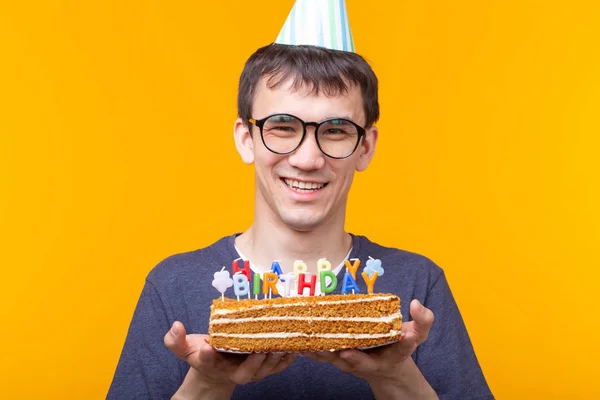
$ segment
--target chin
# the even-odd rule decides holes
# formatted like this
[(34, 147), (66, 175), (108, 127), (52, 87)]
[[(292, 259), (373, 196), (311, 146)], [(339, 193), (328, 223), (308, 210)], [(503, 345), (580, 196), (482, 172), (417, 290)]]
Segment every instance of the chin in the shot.
[(281, 219), (284, 223), (287, 226), (291, 229), (301, 232), (306, 232), (314, 230), (322, 224), (323, 220), (322, 216), (310, 215), (302, 215), (297, 214), (293, 215), (280, 215)]

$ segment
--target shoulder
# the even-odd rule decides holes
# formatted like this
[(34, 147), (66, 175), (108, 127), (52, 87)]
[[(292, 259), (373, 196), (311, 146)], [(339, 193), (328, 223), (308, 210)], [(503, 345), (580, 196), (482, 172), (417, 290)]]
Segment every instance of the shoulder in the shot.
[(229, 247), (232, 236), (226, 236), (207, 247), (187, 252), (177, 254), (167, 257), (155, 266), (149, 273), (146, 280), (156, 287), (173, 286), (180, 286), (182, 283), (206, 277), (210, 272), (212, 280), (212, 272), (218, 271), (224, 264), (227, 260), (232, 261), (230, 248)]

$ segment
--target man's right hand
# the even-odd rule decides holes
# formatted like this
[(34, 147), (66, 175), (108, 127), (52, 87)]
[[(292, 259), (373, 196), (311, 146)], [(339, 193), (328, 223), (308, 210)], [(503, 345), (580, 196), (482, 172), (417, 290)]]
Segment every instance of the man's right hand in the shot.
[(282, 353), (253, 353), (247, 356), (235, 354), (220, 353), (207, 343), (208, 335), (194, 334), (187, 335), (185, 328), (181, 322), (176, 321), (169, 332), (165, 335), (164, 340), (165, 346), (179, 358), (187, 362), (191, 367), (182, 385), (172, 399), (226, 399), (230, 398), (236, 384), (244, 384), (257, 381), (269, 375), (284, 371), (296, 358), (298, 354)]

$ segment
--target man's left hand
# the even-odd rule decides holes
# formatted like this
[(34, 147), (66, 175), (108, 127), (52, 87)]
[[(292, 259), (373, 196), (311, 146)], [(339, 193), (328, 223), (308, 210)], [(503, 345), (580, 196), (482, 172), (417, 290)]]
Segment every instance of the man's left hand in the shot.
[[(415, 349), (427, 339), (431, 327), (434, 321), (434, 313), (415, 299), (410, 303), (410, 313), (413, 321), (402, 323), (403, 338), (398, 342), (368, 351), (362, 351), (351, 349), (333, 352), (302, 353), (302, 355), (316, 361), (331, 363), (341, 370), (352, 374), (369, 382), (377, 398), (387, 398), (387, 395), (377, 396), (377, 392), (388, 394), (390, 391), (395, 392), (395, 388), (401, 391), (421, 393), (425, 391), (435, 394), (418, 370), (411, 357)], [(437, 397), (423, 396), (430, 398)]]

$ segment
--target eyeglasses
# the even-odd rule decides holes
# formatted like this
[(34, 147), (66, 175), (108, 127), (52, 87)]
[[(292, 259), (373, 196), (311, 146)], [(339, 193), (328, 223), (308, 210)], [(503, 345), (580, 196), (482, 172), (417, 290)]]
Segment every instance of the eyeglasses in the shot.
[(343, 159), (352, 155), (358, 146), (361, 137), (365, 135), (365, 129), (352, 121), (340, 118), (329, 119), (319, 123), (315, 122), (306, 122), (295, 116), (288, 114), (274, 114), (259, 120), (253, 119), (247, 120), (259, 128), (262, 141), (266, 148), (275, 154), (288, 154), (294, 152), (301, 144), (305, 138), (308, 126), (314, 126), (316, 142), (319, 148), (326, 156), (336, 159)]

